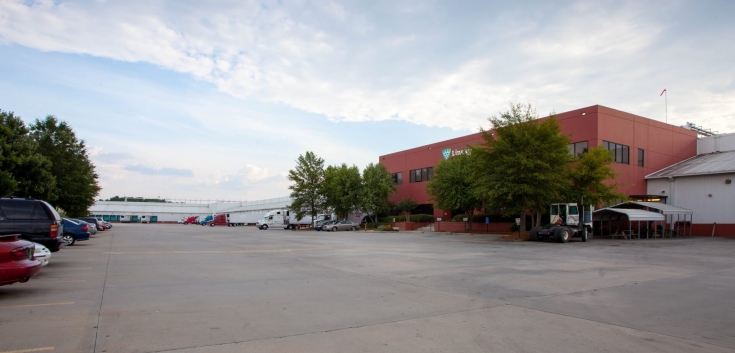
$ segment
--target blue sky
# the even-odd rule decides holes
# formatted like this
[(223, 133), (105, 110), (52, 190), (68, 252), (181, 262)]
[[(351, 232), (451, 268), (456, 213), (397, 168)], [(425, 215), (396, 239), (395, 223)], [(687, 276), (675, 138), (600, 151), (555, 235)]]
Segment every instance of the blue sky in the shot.
[(310, 149), (331, 164), (355, 164), (362, 167), (385, 154), (475, 132), (510, 102), (532, 103), (541, 115), (598, 104), (659, 120), (666, 117), (661, 89), (668, 90), (668, 121), (679, 126), (688, 121), (723, 132), (735, 132), (735, 48), (730, 44), (735, 36), (734, 1), (507, 1), (503, 2), (377, 1), (354, 2), (202, 1), (6, 0), (0, 3), (0, 109), (14, 111), (28, 122), (51, 113), (70, 123), (88, 146), (103, 188), (99, 197), (119, 195), (192, 199), (254, 200), (288, 195), (286, 174), (299, 155)]

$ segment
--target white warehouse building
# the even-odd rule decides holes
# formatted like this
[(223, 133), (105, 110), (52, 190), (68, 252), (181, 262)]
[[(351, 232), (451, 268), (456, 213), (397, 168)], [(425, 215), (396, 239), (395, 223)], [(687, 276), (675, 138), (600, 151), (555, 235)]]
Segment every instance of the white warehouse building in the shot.
[(732, 182), (735, 177), (735, 134), (725, 134), (700, 138), (697, 142), (697, 155), (693, 157), (646, 176), (648, 195), (659, 195), (667, 197), (667, 203), (676, 206), (694, 211), (692, 226), (692, 233), (696, 235), (735, 236), (735, 186)]
[(291, 203), (291, 198), (287, 197), (253, 201), (235, 202), (191, 203), (167, 203), (124, 201), (97, 201), (90, 209), (90, 215), (107, 221), (118, 222), (140, 222), (143, 216), (152, 223), (175, 223), (185, 217), (197, 216), (201, 218), (220, 213), (241, 213), (252, 214), (253, 223), (264, 216), (268, 211), (287, 208)]

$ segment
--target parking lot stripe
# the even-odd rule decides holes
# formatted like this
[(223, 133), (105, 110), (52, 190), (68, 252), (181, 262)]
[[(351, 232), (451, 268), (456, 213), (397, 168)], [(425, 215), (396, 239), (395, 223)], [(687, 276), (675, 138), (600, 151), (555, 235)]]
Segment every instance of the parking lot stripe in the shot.
[[(34, 307), (45, 306), (66, 305), (70, 305), (75, 303), (73, 302), (56, 302), (58, 303), (54, 303), (34, 304), (21, 305), (11, 306), (0, 306), (0, 309), (8, 309), (19, 308)], [(6, 353), (4, 352), (0, 352), (1, 353)]]
[(27, 353), (34, 352), (47, 351), (51, 351), (55, 349), (56, 348), (52, 346), (50, 347), (44, 347), (28, 349), (15, 350), (11, 351), (6, 351), (0, 352), (1, 353)]
[(86, 280), (70, 280), (66, 281), (38, 281), (30, 282), (28, 283), (35, 284), (44, 284), (63, 283), (77, 283), (86, 282)]

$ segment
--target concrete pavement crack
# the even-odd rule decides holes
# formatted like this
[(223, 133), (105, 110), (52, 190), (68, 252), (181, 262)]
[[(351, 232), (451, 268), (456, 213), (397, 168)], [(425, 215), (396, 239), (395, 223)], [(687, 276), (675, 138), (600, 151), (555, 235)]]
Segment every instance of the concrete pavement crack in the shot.
[(599, 321), (581, 317), (538, 309), (534, 308), (530, 308), (522, 306), (511, 304), (506, 304), (506, 306), (512, 306), (518, 308), (541, 312), (549, 314), (562, 316), (597, 323), (633, 330), (657, 335), (689, 341), (722, 348), (730, 350), (735, 352), (735, 348), (713, 343), (705, 342), (699, 340), (662, 333), (638, 328), (625, 326), (609, 322)]
[(508, 304), (498, 304), (496, 305), (490, 305), (481, 307), (450, 312), (440, 313), (403, 319), (374, 323), (332, 329), (319, 331), (315, 331), (286, 335), (261, 338), (257, 338), (246, 340), (212, 344), (208, 344), (199, 346), (192, 346), (169, 349), (163, 350), (149, 351), (146, 353), (161, 353), (174, 352), (198, 348), (224, 346), (231, 345), (254, 342), (274, 340), (296, 337), (322, 334), (362, 328), (410, 321), (455, 314), (466, 313), (480, 310), (484, 310), (507, 305)]
[(114, 239), (114, 230), (110, 229), (112, 234), (111, 233), (110, 243), (107, 262), (105, 272), (105, 278), (103, 284), (102, 292), (100, 301), (100, 305), (98, 311), (97, 322), (95, 328), (96, 328), (93, 352), (96, 353), (97, 351), (97, 343), (99, 331), (100, 320), (102, 308), (106, 286), (106, 282), (108, 277), (108, 273), (111, 255), (112, 255), (112, 247)]

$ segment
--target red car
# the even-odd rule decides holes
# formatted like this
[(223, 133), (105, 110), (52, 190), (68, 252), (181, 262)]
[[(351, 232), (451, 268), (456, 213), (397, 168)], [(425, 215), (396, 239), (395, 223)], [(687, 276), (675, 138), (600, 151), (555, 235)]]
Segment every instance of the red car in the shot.
[(23, 240), (18, 239), (18, 234), (13, 235), (6, 235), (0, 236), (0, 285), (7, 285), (19, 282), (24, 283), (37, 274), (41, 269), (42, 265), (41, 261), (37, 260), (33, 257), (33, 252), (35, 247), (33, 243)]

